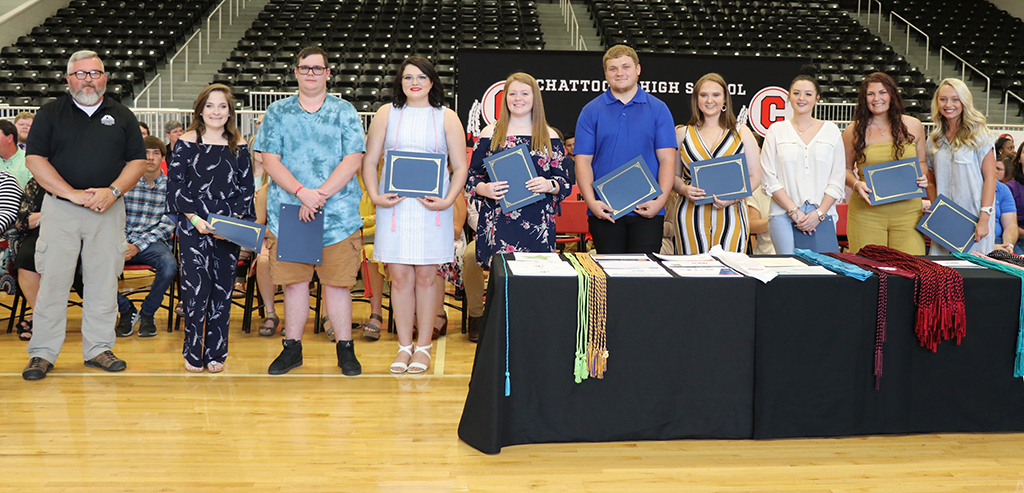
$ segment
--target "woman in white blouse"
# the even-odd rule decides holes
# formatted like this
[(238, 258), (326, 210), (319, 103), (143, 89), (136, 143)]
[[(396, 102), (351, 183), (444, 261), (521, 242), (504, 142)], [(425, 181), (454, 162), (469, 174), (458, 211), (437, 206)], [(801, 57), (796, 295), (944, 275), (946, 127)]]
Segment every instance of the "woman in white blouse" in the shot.
[(813, 109), (820, 98), (819, 86), (813, 77), (799, 74), (790, 85), (789, 100), (794, 115), (791, 119), (776, 123), (770, 127), (765, 138), (760, 158), (765, 192), (773, 199), (769, 212), (769, 229), (777, 254), (792, 254), (794, 249), (794, 235), (814, 233), (819, 224), (830, 216), (834, 225), (838, 218), (834, 205), (844, 197), (845, 164), (845, 151), (841, 133), (834, 123), (812, 118)]

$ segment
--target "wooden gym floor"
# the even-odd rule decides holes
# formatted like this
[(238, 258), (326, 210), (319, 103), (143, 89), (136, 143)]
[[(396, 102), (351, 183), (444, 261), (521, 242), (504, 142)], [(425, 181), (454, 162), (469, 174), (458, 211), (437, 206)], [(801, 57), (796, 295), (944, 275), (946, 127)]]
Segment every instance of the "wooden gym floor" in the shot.
[[(435, 492), (463, 491), (712, 492), (1024, 492), (1024, 434), (961, 434), (752, 441), (683, 440), (666, 442), (541, 444), (507, 447), (500, 455), (484, 455), (458, 440), (457, 428), (466, 394), (475, 348), (460, 332), (458, 311), (449, 309), (449, 335), (435, 342), (432, 367), (425, 376), (393, 376), (387, 371), (398, 345), (395, 336), (387, 333), (377, 342), (356, 342), (363, 376), (341, 377), (332, 346), (323, 334), (313, 335), (310, 322), (304, 339), (304, 366), (284, 376), (270, 377), (265, 370), (280, 349), (280, 338), (241, 333), (241, 310), (233, 310), (230, 353), (224, 374), (186, 374), (181, 356), (181, 332), (118, 339), (114, 351), (129, 364), (126, 372), (109, 374), (81, 364), (80, 309), (70, 309), (68, 338), (54, 371), (44, 381), (26, 382), (19, 375), (27, 360), (25, 345), (15, 334), (0, 333), (0, 492), (347, 492), (370, 491)], [(365, 320), (369, 305), (355, 303), (356, 321)], [(158, 313), (157, 326), (167, 319)]]

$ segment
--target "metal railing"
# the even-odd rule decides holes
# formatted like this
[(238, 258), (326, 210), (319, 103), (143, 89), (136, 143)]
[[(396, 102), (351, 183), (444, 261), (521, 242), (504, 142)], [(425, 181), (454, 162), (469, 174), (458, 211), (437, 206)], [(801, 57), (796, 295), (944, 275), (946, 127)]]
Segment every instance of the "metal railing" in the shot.
[[(866, 18), (869, 26), (870, 25), (871, 11), (871, 3), (874, 2), (878, 7), (877, 13), (876, 15), (877, 19), (878, 31), (881, 31), (882, 11), (882, 3), (878, 0), (867, 0), (867, 7)], [(858, 0), (858, 8), (857, 13), (860, 17), (861, 9), (861, 0)]]
[[(269, 105), (275, 101), (289, 97), (297, 94), (297, 91), (293, 92), (249, 92), (249, 106), (253, 110), (262, 112), (266, 110)], [(328, 93), (337, 97), (342, 98), (341, 93)]]
[(986, 80), (986, 103), (984, 115), (989, 116), (990, 107), (991, 81), (989, 77), (944, 46), (941, 46), (939, 54), (939, 80), (942, 80), (942, 70), (943, 52), (947, 52), (961, 63), (961, 80), (966, 81), (966, 70), (968, 67)]
[(925, 70), (928, 70), (930, 59), (930, 37), (923, 31), (912, 24), (901, 16), (890, 10), (889, 23), (890, 21), (889, 32), (889, 41), (892, 41), (893, 16), (908, 25), (907, 30), (905, 53), (909, 54), (910, 46), (911, 28), (924, 36), (926, 44), (925, 49)]
[(233, 25), (233, 20), (235, 16), (232, 15), (231, 4), (231, 0), (222, 0), (213, 11), (211, 11), (206, 20), (207, 38), (207, 54), (209, 54), (211, 49), (212, 23), (212, 18), (215, 14), (218, 16), (217, 23), (218, 39), (222, 39), (222, 33), (223, 7), (225, 3), (228, 3), (228, 21), (229, 25)]
[(1007, 90), (1004, 99), (1004, 113), (1003, 124), (1006, 125), (1008, 120), (1009, 100), (1011, 96), (1016, 99), (1019, 103), (1019, 105), (1024, 105), (1024, 99), (1017, 95), (1011, 91)]
[(189, 57), (188, 49), (192, 41), (197, 39), (197, 44), (198, 64), (202, 63), (202, 28), (193, 33), (182, 47), (172, 56), (168, 62), (170, 77), (169, 85), (170, 87), (170, 101), (174, 102), (174, 63), (179, 55), (184, 53), (185, 57), (184, 64), (184, 81), (188, 83)]
[(157, 83), (158, 107), (162, 108), (162, 74), (157, 74), (144, 88), (135, 98), (133, 102), (133, 107), (138, 107), (141, 99), (145, 94), (146, 100), (146, 106), (151, 108), (151, 97), (153, 83)]
[(580, 51), (587, 51), (586, 44), (580, 32), (579, 23), (570, 0), (559, 0), (559, 4), (563, 15), (563, 19), (565, 23), (570, 36), (571, 43), (574, 49)]
[(852, 120), (856, 104), (854, 103), (819, 103), (815, 105), (813, 116), (818, 119), (836, 122), (847, 122)]

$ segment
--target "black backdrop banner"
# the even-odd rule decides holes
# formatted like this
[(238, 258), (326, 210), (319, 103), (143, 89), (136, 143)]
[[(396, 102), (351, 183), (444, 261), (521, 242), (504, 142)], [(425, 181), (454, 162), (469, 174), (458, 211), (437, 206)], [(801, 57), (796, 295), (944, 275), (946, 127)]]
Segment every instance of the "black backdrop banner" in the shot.
[[(602, 67), (602, 51), (532, 51), (460, 49), (457, 54), (457, 111), (467, 131), (467, 137), (470, 143), (486, 125), (493, 123), (499, 115), (504, 82), (511, 73), (520, 71), (528, 73), (537, 79), (542, 93), (548, 123), (564, 132), (574, 132), (577, 118), (583, 107), (607, 88)], [(706, 73), (717, 72), (727, 81), (734, 105), (740, 108), (737, 114), (754, 132), (763, 136), (770, 125), (791, 115), (787, 95), (790, 82), (810, 60), (800, 58), (680, 55), (644, 53), (639, 55), (641, 70), (638, 82), (644, 90), (664, 101), (672, 112), (677, 125), (686, 123), (690, 117), (690, 95), (697, 80)]]

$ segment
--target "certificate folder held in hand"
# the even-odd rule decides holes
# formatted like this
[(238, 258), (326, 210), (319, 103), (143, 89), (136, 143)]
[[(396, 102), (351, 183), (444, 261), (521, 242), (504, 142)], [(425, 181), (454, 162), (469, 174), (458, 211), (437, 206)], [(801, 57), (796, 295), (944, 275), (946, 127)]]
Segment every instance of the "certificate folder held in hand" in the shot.
[(612, 208), (612, 219), (617, 219), (633, 211), (637, 205), (657, 197), (662, 193), (658, 183), (651, 174), (643, 157), (638, 156), (593, 183), (600, 200)]
[(266, 226), (255, 222), (247, 221), (218, 214), (210, 214), (208, 218), (208, 223), (215, 229), (214, 234), (222, 237), (246, 249), (257, 252), (261, 249), (266, 230)]
[(945, 196), (940, 194), (932, 204), (930, 213), (923, 216), (916, 229), (940, 244), (951, 252), (966, 252), (974, 243), (974, 239), (978, 218)]
[(704, 190), (706, 195), (704, 199), (696, 200), (694, 204), (703, 205), (713, 203), (716, 196), (720, 200), (727, 200), (740, 199), (752, 195), (748, 169), (744, 153), (690, 163), (690, 169), (693, 180), (693, 186)]
[(442, 154), (387, 150), (385, 154), (385, 162), (382, 179), (384, 186), (383, 193), (396, 193), (402, 197), (423, 197), (430, 196), (441, 197), (443, 193), (443, 174), (446, 169), (446, 155)]
[(834, 222), (831, 216), (826, 215), (825, 220), (820, 222), (816, 227), (814, 232), (808, 235), (799, 229), (793, 223), (794, 248), (799, 249), (809, 250), (816, 253), (836, 253), (840, 252)]
[(536, 177), (535, 169), (530, 155), (529, 145), (522, 144), (510, 149), (497, 153), (483, 160), (489, 177), (492, 182), (503, 181), (508, 181), (508, 190), (499, 202), (503, 212), (506, 213), (536, 202), (542, 200), (542, 195), (531, 191), (524, 185), (527, 181)]
[(314, 213), (314, 220), (309, 222), (302, 221), (299, 217), (300, 205), (282, 204), (279, 217), (277, 260), (300, 263), (321, 265), (323, 246), (324, 216), (322, 212)]
[(917, 185), (916, 181), (919, 176), (919, 166), (917, 157), (862, 167), (863, 178), (870, 192), (871, 206), (900, 201), (914, 198), (925, 197), (925, 191)]

